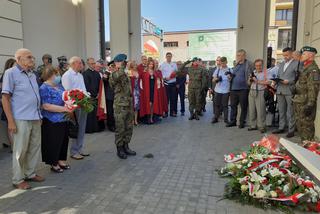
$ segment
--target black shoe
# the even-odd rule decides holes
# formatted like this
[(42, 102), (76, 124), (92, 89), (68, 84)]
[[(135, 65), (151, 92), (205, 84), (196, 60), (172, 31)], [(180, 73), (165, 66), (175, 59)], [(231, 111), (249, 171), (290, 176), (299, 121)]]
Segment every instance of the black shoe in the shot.
[(194, 114), (195, 113), (190, 112), (190, 115), (189, 120), (191, 120), (195, 119)]
[(213, 118), (211, 122), (213, 124), (218, 122), (218, 119), (217, 118)]
[(203, 112), (206, 112), (206, 110), (207, 109), (203, 108)]
[(124, 149), (123, 146), (117, 146), (117, 156), (121, 159), (127, 159), (127, 156), (125, 152), (124, 153)]
[(228, 127), (232, 127), (236, 126), (236, 123), (229, 123), (225, 126)]
[(87, 157), (91, 155), (88, 153), (80, 153), (80, 155), (84, 156), (82, 157)]
[(107, 128), (110, 130), (108, 131), (115, 132), (115, 127), (113, 126)]
[(285, 132), (283, 129), (280, 129), (273, 131), (272, 134), (281, 134)]
[(181, 116), (184, 116), (186, 114), (183, 112), (181, 112)]
[(51, 171), (52, 171), (56, 173), (62, 173), (64, 170), (59, 167), (57, 166), (59, 165), (55, 166), (52, 165), (51, 167)]
[(266, 133), (266, 129), (265, 128), (261, 128), (263, 129), (260, 129), (260, 133), (262, 134)]
[(240, 129), (244, 128), (245, 127), (244, 124), (241, 124), (237, 127)]
[(248, 131), (253, 131), (258, 129), (256, 128), (250, 128), (252, 127), (248, 128)]
[(2, 143), (3, 147), (5, 148), (9, 148), (9, 145), (4, 143)]
[(294, 133), (295, 132), (289, 132), (286, 136), (287, 138), (291, 138), (295, 136)]
[(136, 154), (136, 152), (130, 149), (128, 145), (129, 144), (124, 144), (123, 148), (126, 155), (135, 156)]

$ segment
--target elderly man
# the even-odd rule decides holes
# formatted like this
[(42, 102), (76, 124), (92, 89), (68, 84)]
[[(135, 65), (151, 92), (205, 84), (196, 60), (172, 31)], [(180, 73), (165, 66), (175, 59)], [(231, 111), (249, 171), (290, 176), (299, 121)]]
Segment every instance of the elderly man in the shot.
[(302, 71), (296, 83), (296, 93), (293, 99), (295, 118), (298, 132), (302, 141), (307, 140), (314, 140), (315, 127), (314, 122), (316, 116), (317, 102), (317, 98), (319, 90), (320, 80), (320, 71), (318, 66), (315, 61), (315, 55), (317, 54), (317, 50), (315, 48), (308, 46), (304, 46), (301, 51), (302, 52), (301, 61), (304, 66)]
[(39, 90), (35, 74), (31, 71), (34, 67), (34, 58), (30, 50), (26, 49), (20, 49), (15, 53), (15, 57), (17, 65), (6, 71), (4, 76), (2, 93), (3, 95), (3, 108), (6, 114), (8, 121), (8, 126), (9, 132), (13, 134), (13, 176), (12, 181), (14, 186), (19, 189), (29, 189), (30, 185), (26, 181), (30, 180), (31, 181), (40, 182), (45, 181), (43, 177), (39, 176), (34, 172), (40, 155), (41, 135), (41, 122), (40, 99)]
[(279, 65), (278, 76), (281, 81), (278, 82), (277, 89), (277, 96), (280, 120), (279, 118), (279, 129), (272, 133), (277, 134), (284, 133), (286, 124), (288, 124), (288, 132), (287, 137), (290, 138), (294, 136), (295, 126), (295, 121), (293, 109), (292, 98), (294, 94), (295, 81), (296, 77), (299, 67), (299, 62), (293, 59), (292, 54), (292, 48), (286, 48), (282, 51), (283, 53), (284, 61)]
[[(75, 56), (70, 58), (69, 62), (70, 68), (63, 74), (62, 79), (62, 84), (65, 89), (66, 90), (70, 90), (78, 88), (86, 92), (86, 87), (84, 81), (83, 75), (79, 72), (83, 69), (83, 65), (80, 57)], [(84, 138), (86, 127), (87, 113), (83, 110), (78, 108), (75, 112), (79, 126), (77, 137), (77, 139), (73, 140), (70, 150), (71, 159), (72, 158), (76, 160), (80, 160), (89, 155), (83, 152)]]
[(231, 103), (231, 120), (227, 127), (237, 126), (237, 117), (238, 105), (240, 102), (241, 112), (240, 119), (239, 128), (244, 128), (245, 122), (247, 116), (248, 100), (249, 87), (247, 83), (249, 79), (249, 77), (253, 70), (253, 64), (246, 59), (246, 51), (242, 49), (238, 50), (236, 55), (237, 63), (233, 70), (233, 77), (231, 81), (230, 101)]

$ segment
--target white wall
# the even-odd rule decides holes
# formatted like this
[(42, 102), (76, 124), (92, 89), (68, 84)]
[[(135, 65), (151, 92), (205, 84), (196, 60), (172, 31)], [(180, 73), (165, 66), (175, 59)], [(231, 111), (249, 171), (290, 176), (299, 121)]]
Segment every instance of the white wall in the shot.
[(23, 47), (22, 21), (21, 16), (21, 6), (20, 1), (16, 0), (16, 1), (1, 0), (0, 3), (0, 60), (0, 74), (3, 72), (5, 61), (9, 58), (13, 57), (16, 49)]

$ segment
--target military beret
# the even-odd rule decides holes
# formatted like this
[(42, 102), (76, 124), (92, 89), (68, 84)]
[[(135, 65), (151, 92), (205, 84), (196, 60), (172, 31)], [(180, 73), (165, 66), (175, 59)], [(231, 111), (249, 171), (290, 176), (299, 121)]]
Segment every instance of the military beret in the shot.
[(197, 61), (198, 59), (199, 58), (195, 57), (191, 60), (193, 61)]
[(301, 49), (301, 53), (303, 53), (305, 51), (313, 52), (313, 53), (317, 54), (317, 49), (310, 46), (305, 46)]
[(61, 56), (56, 58), (58, 59), (56, 60), (61, 61), (67, 61), (67, 60), (66, 56)]
[(115, 62), (123, 62), (127, 60), (127, 55), (123, 54), (119, 54), (115, 56), (113, 60)]
[(42, 59), (52, 59), (52, 56), (49, 54), (44, 54), (42, 57)]

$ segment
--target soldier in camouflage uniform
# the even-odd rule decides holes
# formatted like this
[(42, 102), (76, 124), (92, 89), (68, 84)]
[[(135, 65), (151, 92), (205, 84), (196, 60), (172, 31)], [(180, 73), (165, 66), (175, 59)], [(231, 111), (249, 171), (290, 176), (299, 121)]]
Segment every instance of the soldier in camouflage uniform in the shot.
[(206, 67), (204, 63), (203, 63), (201, 59), (198, 59), (200, 67), (202, 67), (204, 75), (205, 81), (204, 79), (204, 84), (203, 88), (201, 92), (201, 107), (200, 116), (202, 116), (202, 111), (205, 112), (206, 112), (206, 99), (207, 95), (211, 80), (211, 78), (209, 78), (209, 71)]
[(296, 126), (302, 141), (307, 140), (314, 140), (314, 136), (315, 130), (314, 121), (316, 116), (317, 102), (317, 98), (319, 89), (320, 81), (320, 73), (319, 68), (314, 60), (317, 50), (312, 47), (306, 46), (301, 49), (302, 54), (301, 61), (304, 65), (302, 70), (296, 83), (296, 91), (294, 98), (293, 97), (294, 110), (296, 121)]
[(37, 67), (37, 69), (36, 73), (39, 79), (41, 79), (41, 76), (46, 66), (48, 66), (52, 65), (52, 56), (48, 54), (44, 54), (42, 57), (43, 64)]
[(61, 76), (68, 70), (68, 64), (66, 56), (61, 56), (57, 58), (59, 64), (57, 69), (58, 69)]
[(126, 159), (128, 155), (136, 155), (136, 153), (130, 149), (128, 145), (130, 142), (133, 132), (133, 105), (132, 100), (131, 84), (130, 80), (128, 76), (125, 72), (126, 62), (127, 56), (124, 54), (119, 54), (114, 58), (114, 62), (116, 67), (114, 71), (110, 74), (109, 81), (110, 86), (114, 91), (114, 106), (115, 127), (116, 125), (115, 134), (115, 143), (117, 147), (117, 154), (120, 159)]
[[(189, 75), (188, 92), (189, 107), (190, 115), (189, 120), (193, 120), (194, 119), (199, 120), (199, 115), (201, 111), (202, 106), (201, 105), (201, 92), (204, 88), (206, 85), (206, 80), (203, 68), (199, 66), (197, 58), (195, 58), (191, 61), (189, 60), (183, 64), (182, 68), (177, 72), (177, 75), (181, 75), (183, 70)], [(192, 66), (185, 70), (185, 66), (190, 63), (191, 62), (192, 62)]]

